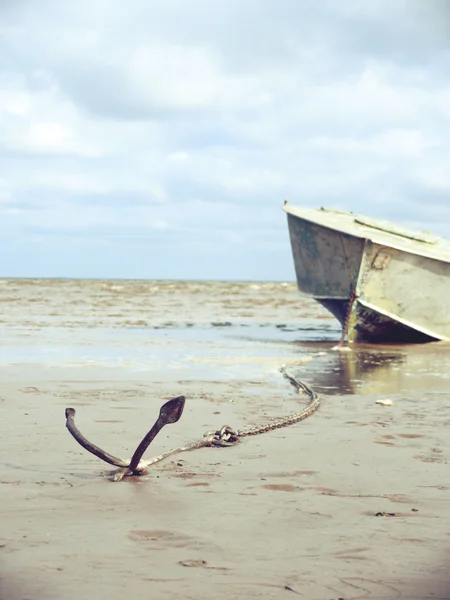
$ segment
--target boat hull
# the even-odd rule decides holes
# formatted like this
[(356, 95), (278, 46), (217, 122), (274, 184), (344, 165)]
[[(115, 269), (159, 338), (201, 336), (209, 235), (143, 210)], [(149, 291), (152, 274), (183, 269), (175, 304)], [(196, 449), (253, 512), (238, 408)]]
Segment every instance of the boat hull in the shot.
[(450, 339), (450, 263), (376, 242), (366, 237), (353, 235), (303, 219), (288, 212), (288, 224), (298, 288), (303, 293), (315, 299), (334, 315), (345, 329), (350, 342), (398, 343), (424, 342)]

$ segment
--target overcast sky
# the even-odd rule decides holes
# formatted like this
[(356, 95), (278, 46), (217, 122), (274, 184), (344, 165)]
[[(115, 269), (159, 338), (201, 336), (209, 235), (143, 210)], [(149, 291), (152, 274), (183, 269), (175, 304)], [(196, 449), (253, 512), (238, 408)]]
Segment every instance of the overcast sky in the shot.
[(283, 199), (308, 207), (328, 206), (397, 221), (450, 237), (450, 3), (446, 0), (82, 0), (68, 3), (54, 0), (0, 0), (0, 276), (56, 276), (292, 280), (294, 276)]

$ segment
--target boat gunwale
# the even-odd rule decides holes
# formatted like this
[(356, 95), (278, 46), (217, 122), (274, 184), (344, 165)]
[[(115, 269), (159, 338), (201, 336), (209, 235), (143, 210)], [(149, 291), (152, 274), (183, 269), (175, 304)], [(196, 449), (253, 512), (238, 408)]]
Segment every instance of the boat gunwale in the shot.
[[(345, 226), (341, 227), (331, 224), (325, 224), (319, 220), (314, 218), (314, 213), (326, 212), (317, 209), (298, 207), (287, 202), (281, 207), (289, 215), (321, 227), (362, 240), (368, 240), (373, 243), (394, 249), (399, 251), (450, 264), (450, 241), (439, 237), (439, 241), (433, 244), (413, 239), (404, 238), (396, 243), (396, 238), (401, 236), (391, 232), (374, 229), (374, 235), (364, 231), (360, 232), (347, 231)], [(362, 215), (359, 215), (342, 211), (336, 211), (335, 214), (356, 219)], [(311, 216), (302, 214), (301, 211), (306, 211), (313, 213)], [(368, 227), (355, 221), (356, 225), (361, 228)], [(419, 245), (424, 245), (423, 251), (420, 249)], [(442, 248), (442, 244), (445, 244), (446, 248)], [(384, 239), (386, 235), (389, 240)]]

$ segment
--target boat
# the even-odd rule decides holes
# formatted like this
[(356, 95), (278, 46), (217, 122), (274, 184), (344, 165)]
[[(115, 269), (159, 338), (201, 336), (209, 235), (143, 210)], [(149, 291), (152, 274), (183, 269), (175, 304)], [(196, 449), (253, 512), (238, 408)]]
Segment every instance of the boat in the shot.
[(377, 343), (419, 343), (450, 340), (450, 242), (430, 233), (414, 230), (383, 220), (327, 208), (313, 209), (294, 206), (286, 201), (283, 208), (286, 213), (298, 288), (302, 294), (313, 298), (335, 316), (343, 327), (341, 341)]

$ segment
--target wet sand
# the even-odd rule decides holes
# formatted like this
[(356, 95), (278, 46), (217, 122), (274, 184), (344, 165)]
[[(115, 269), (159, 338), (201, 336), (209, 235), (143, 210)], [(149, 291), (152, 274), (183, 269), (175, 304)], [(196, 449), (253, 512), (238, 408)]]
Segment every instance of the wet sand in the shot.
[[(449, 347), (442, 344), (397, 348), (356, 347), (351, 353), (333, 352), (331, 343), (308, 339), (296, 344), (247, 338), (250, 345), (233, 346), (237, 338), (186, 339), (190, 352), (174, 357), (184, 342), (172, 331), (164, 344), (170, 359), (163, 366), (157, 361), (136, 359), (134, 364), (87, 362), (71, 349), (61, 361), (42, 362), (42, 351), (29, 350), (48, 330), (48, 324), (23, 348), (17, 340), (18, 328), (9, 322), (3, 335), (14, 361), (3, 354), (0, 378), (2, 525), (0, 531), (0, 600), (32, 599), (153, 597), (158, 598), (286, 598), (298, 596), (314, 600), (450, 598), (449, 554), (450, 538), (450, 492), (448, 427), (450, 420)], [(323, 395), (320, 411), (299, 424), (247, 439), (232, 448), (209, 448), (174, 456), (152, 467), (145, 476), (114, 483), (105, 475), (110, 467), (78, 446), (65, 429), (64, 408), (76, 407), (78, 426), (88, 438), (116, 455), (129, 457), (158, 414), (161, 403), (182, 393), (188, 398), (182, 420), (163, 429), (146, 454), (146, 458), (200, 437), (204, 432), (229, 424), (237, 429), (298, 411), (302, 399), (277, 372), (282, 362)], [(274, 328), (287, 320), (284, 313), (272, 321)], [(375, 404), (379, 400), (392, 400), (392, 407)]]

